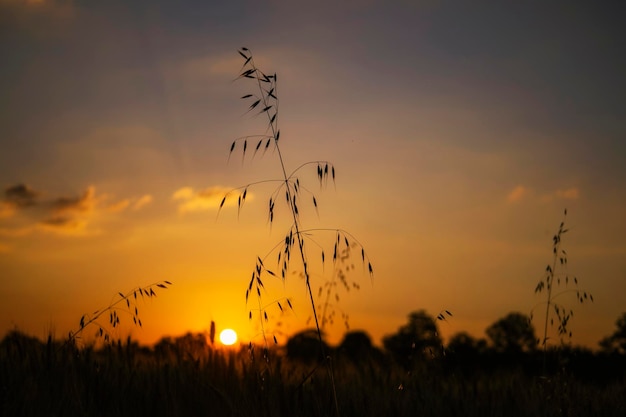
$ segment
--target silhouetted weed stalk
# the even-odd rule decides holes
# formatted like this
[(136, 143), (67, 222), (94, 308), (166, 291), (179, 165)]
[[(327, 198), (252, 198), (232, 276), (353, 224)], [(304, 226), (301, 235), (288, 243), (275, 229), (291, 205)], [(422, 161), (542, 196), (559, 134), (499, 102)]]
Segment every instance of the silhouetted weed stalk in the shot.
[[(265, 115), (267, 119), (266, 134), (245, 136), (235, 139), (230, 147), (229, 158), (236, 149), (241, 149), (243, 161), (249, 149), (255, 156), (260, 150), (264, 153), (272, 146), (281, 169), (282, 177), (278, 179), (258, 181), (233, 190), (224, 196), (218, 209), (221, 209), (229, 196), (237, 195), (238, 214), (245, 203), (249, 187), (262, 183), (277, 182), (278, 186), (270, 195), (268, 203), (268, 221), (272, 226), (277, 202), (281, 200), (287, 204), (292, 222), (284, 238), (264, 258), (258, 257), (246, 291), (246, 305), (251, 294), (256, 293), (259, 317), (265, 343), (264, 355), (267, 355), (267, 342), (263, 323), (268, 321), (267, 308), (276, 305), (282, 312), (285, 302), (289, 309), (293, 309), (290, 299), (277, 300), (265, 306), (261, 301), (264, 288), (263, 280), (267, 275), (285, 280), (294, 254), (301, 262), (302, 272), (319, 341), (321, 358), (325, 362), (332, 385), (337, 415), (338, 410), (332, 365), (326, 356), (322, 334), (322, 328), (329, 303), (327, 298), (321, 316), (312, 289), (308, 246), (306, 242), (311, 242), (320, 249), (319, 260), (324, 264), (327, 256), (322, 246), (312, 237), (319, 232), (330, 232), (335, 234), (332, 258), (334, 266), (341, 260), (342, 254), (349, 254), (351, 250), (360, 250), (361, 260), (372, 277), (373, 272), (372, 265), (362, 245), (349, 233), (341, 229), (303, 229), (300, 207), (307, 199), (318, 213), (318, 203), (315, 194), (301, 184), (298, 175), (303, 169), (311, 167), (315, 169), (320, 188), (325, 188), (330, 180), (334, 183), (336, 173), (334, 165), (327, 161), (310, 161), (302, 164), (292, 171), (288, 171), (279, 145), (280, 131), (278, 127), (279, 101), (277, 90), (277, 74), (267, 75), (256, 67), (252, 54), (247, 48), (241, 48), (238, 52), (244, 60), (241, 71), (237, 79), (249, 79), (254, 83), (256, 92), (244, 95), (240, 98), (251, 101), (247, 111), (259, 110), (257, 115)], [(265, 262), (273, 252), (277, 253), (276, 265), (278, 273), (268, 268)], [(253, 318), (253, 310), (249, 310), (249, 319)]]
[[(96, 327), (95, 337), (107, 343), (112, 342), (111, 332), (121, 324), (120, 315), (126, 315), (131, 317), (135, 326), (142, 327), (142, 322), (139, 316), (138, 301), (146, 299), (151, 299), (156, 296), (156, 288), (166, 289), (173, 284), (169, 281), (165, 280), (142, 287), (137, 287), (124, 294), (120, 292), (114, 296), (112, 301), (107, 307), (97, 310), (90, 314), (85, 314), (81, 317), (78, 329), (74, 331), (69, 332), (66, 344), (74, 344), (82, 335), (87, 328), (92, 327)], [(103, 322), (108, 314), (108, 324)]]
[(561, 345), (565, 343), (565, 338), (571, 339), (572, 333), (569, 324), (574, 314), (573, 309), (569, 309), (563, 304), (559, 303), (556, 299), (568, 294), (575, 295), (578, 302), (582, 304), (588, 300), (593, 302), (593, 297), (591, 293), (578, 289), (578, 278), (573, 276), (573, 288), (571, 283), (567, 267), (567, 253), (562, 247), (563, 235), (569, 231), (565, 226), (567, 212), (565, 208), (563, 218), (556, 233), (553, 237), (552, 262), (546, 266), (544, 278), (539, 281), (535, 289), (536, 294), (545, 294), (545, 300), (534, 307), (530, 314), (530, 320), (533, 320), (533, 311), (540, 305), (545, 304), (545, 311), (543, 337), (539, 342), (544, 351), (544, 372), (545, 370), (545, 360), (549, 337), (548, 323), (552, 327), (557, 324), (557, 332)]
[(341, 309), (338, 305), (340, 301), (340, 291), (342, 290), (347, 293), (353, 289), (359, 291), (360, 285), (355, 281), (350, 281), (348, 277), (351, 271), (355, 269), (355, 265), (351, 261), (351, 250), (359, 250), (358, 244), (354, 243), (351, 245), (346, 245), (339, 253), (335, 262), (331, 279), (325, 281), (319, 288), (317, 297), (322, 300), (322, 310), (320, 315), (321, 321), (321, 329), (323, 330), (328, 325), (333, 326), (338, 311), (339, 312), (343, 323), (346, 330), (349, 330), (349, 317), (347, 313)]

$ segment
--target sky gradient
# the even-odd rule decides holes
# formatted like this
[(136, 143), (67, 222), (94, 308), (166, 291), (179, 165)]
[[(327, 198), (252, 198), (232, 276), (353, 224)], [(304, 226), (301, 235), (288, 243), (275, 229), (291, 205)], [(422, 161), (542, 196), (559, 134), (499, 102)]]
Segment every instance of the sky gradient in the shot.
[[(486, 327), (511, 311), (528, 313), (543, 300), (533, 292), (551, 258), (552, 237), (568, 208), (563, 248), (568, 252), (568, 274), (594, 296), (595, 303), (578, 305), (572, 296), (559, 299), (576, 313), (571, 323), (574, 343), (593, 347), (614, 329), (614, 322), (626, 308), (626, 39), (619, 2), (520, 2), (514, 5), (494, 2), (402, 1), (324, 1), (134, 2), (0, 0), (0, 218), (0, 333), (16, 328), (41, 337), (51, 331), (60, 337), (76, 327), (82, 314), (107, 306), (119, 292), (167, 279), (174, 285), (139, 307), (144, 329), (123, 328), (140, 341), (151, 344), (162, 336), (207, 330), (214, 319), (219, 328), (234, 327), (242, 340), (258, 340), (258, 324), (249, 322), (244, 293), (257, 256), (263, 257), (283, 238), (290, 221), (284, 206), (270, 229), (266, 208), (272, 185), (254, 186), (239, 216), (236, 205), (228, 202), (217, 217), (220, 199), (227, 190), (281, 175), (275, 152), (243, 159), (236, 151), (228, 161), (230, 143), (239, 136), (266, 133), (263, 119), (245, 111), (247, 104), (239, 98), (254, 86), (235, 79), (243, 61), (236, 51), (246, 45), (264, 72), (279, 74), (281, 149), (290, 169), (310, 160), (330, 160), (337, 169), (336, 185), (319, 190), (314, 167), (299, 178), (318, 197), (319, 218), (311, 206), (301, 215), (304, 228), (344, 228), (363, 244), (375, 270), (372, 280), (357, 260), (348, 279), (361, 287), (342, 296), (338, 308), (350, 315), (350, 328), (367, 330), (376, 342), (405, 323), (407, 313), (423, 308), (435, 316), (445, 308), (455, 316), (439, 326), (444, 337), (463, 330), (482, 338)], [(281, 318), (277, 311), (268, 325), (280, 336), (304, 328), (310, 315), (302, 281), (296, 273), (269, 286), (265, 300), (292, 298), (295, 312)], [(315, 271), (314, 289), (330, 278), (331, 267)], [(345, 330), (340, 321), (326, 331), (334, 343)]]

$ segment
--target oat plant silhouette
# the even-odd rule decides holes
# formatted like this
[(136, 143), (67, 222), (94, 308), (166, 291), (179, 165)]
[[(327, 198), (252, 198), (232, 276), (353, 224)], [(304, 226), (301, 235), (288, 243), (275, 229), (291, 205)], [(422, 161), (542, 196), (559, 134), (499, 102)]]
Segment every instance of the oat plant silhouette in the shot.
[[(278, 244), (263, 257), (258, 256), (248, 284), (245, 295), (247, 305), (251, 295), (257, 298), (257, 308), (248, 310), (249, 319), (255, 317), (260, 320), (265, 345), (264, 352), (265, 360), (268, 361), (267, 352), (268, 342), (263, 323), (268, 321), (268, 309), (274, 307), (280, 310), (293, 307), (290, 299), (286, 298), (263, 304), (262, 297), (265, 290), (264, 280), (269, 277), (275, 277), (285, 281), (289, 272), (294, 273), (291, 263), (296, 260), (305, 285), (320, 346), (320, 363), (325, 364), (332, 387), (335, 411), (338, 416), (339, 411), (332, 364), (324, 349), (322, 330), (322, 321), (327, 311), (321, 313), (312, 289), (312, 275), (310, 258), (315, 248), (317, 260), (323, 264), (328, 261), (323, 245), (314, 238), (321, 233), (334, 233), (334, 243), (332, 247), (332, 263), (336, 266), (343, 254), (358, 251), (364, 268), (372, 278), (373, 268), (362, 244), (350, 233), (342, 229), (305, 229), (301, 217), (303, 204), (311, 204), (319, 216), (317, 198), (313, 192), (300, 181), (299, 175), (306, 169), (315, 169), (320, 189), (326, 188), (329, 182), (335, 183), (336, 173), (334, 165), (330, 161), (321, 160), (304, 162), (292, 170), (288, 170), (280, 145), (279, 114), (279, 96), (277, 92), (277, 73), (267, 75), (256, 66), (251, 51), (245, 47), (237, 51), (244, 61), (237, 80), (250, 81), (254, 86), (254, 91), (240, 98), (249, 102), (248, 112), (255, 112), (257, 116), (267, 117), (266, 134), (252, 135), (237, 138), (232, 142), (228, 156), (229, 161), (234, 151), (241, 151), (243, 161), (247, 153), (253, 155), (264, 154), (271, 149), (280, 167), (281, 176), (277, 179), (268, 179), (251, 183), (228, 192), (220, 202), (218, 213), (229, 198), (237, 198), (238, 214), (245, 203), (250, 187), (263, 183), (276, 183), (276, 187), (269, 197), (267, 207), (269, 225), (273, 224), (278, 202), (283, 202), (287, 207), (291, 224)], [(269, 258), (274, 253), (276, 257), (276, 268), (271, 270)]]
[(321, 309), (320, 318), (322, 332), (328, 326), (334, 325), (337, 318), (338, 313), (346, 331), (349, 330), (349, 317), (348, 313), (339, 307), (342, 292), (347, 294), (352, 290), (360, 290), (360, 285), (358, 282), (349, 280), (349, 275), (355, 268), (355, 264), (351, 261), (353, 249), (358, 251), (359, 247), (356, 243), (349, 244), (345, 243), (334, 261), (333, 270), (331, 278), (324, 281), (319, 287), (317, 297), (321, 302)]
[(530, 320), (533, 320), (533, 311), (541, 305), (545, 305), (545, 315), (543, 325), (543, 336), (539, 343), (544, 352), (543, 367), (545, 372), (549, 335), (549, 327), (557, 326), (557, 332), (561, 345), (565, 344), (565, 339), (571, 339), (572, 335), (570, 322), (574, 314), (573, 308), (568, 308), (558, 300), (565, 296), (575, 296), (577, 302), (583, 304), (588, 301), (593, 302), (593, 294), (578, 288), (578, 277), (570, 276), (567, 269), (568, 263), (567, 252), (562, 248), (563, 236), (570, 230), (565, 227), (567, 212), (565, 208), (562, 220), (557, 231), (553, 236), (552, 255), (552, 260), (546, 267), (544, 277), (537, 284), (535, 288), (535, 294), (544, 294), (545, 298), (543, 302), (538, 303), (530, 312)]
[[(139, 315), (139, 302), (147, 299), (151, 299), (157, 296), (158, 289), (166, 289), (173, 284), (169, 281), (165, 280), (142, 287), (136, 287), (125, 293), (119, 292), (115, 295), (109, 305), (101, 309), (96, 310), (92, 313), (82, 315), (77, 329), (69, 332), (67, 339), (64, 346), (75, 345), (76, 341), (80, 339), (87, 329), (91, 328), (95, 328), (95, 334), (96, 340), (101, 340), (105, 343), (113, 342), (112, 331), (118, 328), (121, 322), (120, 316), (124, 316), (131, 317), (135, 326), (142, 327), (143, 324)], [(108, 315), (108, 322), (104, 321)]]

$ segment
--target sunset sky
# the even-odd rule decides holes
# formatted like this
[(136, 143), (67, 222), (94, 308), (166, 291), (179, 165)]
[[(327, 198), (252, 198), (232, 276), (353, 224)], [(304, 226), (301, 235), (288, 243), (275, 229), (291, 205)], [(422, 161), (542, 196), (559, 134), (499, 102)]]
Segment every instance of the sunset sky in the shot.
[[(174, 284), (138, 307), (144, 328), (125, 327), (120, 333), (150, 344), (163, 336), (205, 331), (214, 320), (219, 328), (234, 327), (241, 340), (260, 340), (257, 320), (250, 322), (244, 294), (257, 256), (265, 257), (283, 238), (290, 224), (286, 206), (279, 206), (271, 229), (267, 221), (267, 204), (273, 184), (254, 186), (240, 214), (233, 199), (217, 214), (220, 200), (227, 190), (282, 175), (275, 153), (228, 157), (231, 142), (239, 136), (265, 133), (264, 119), (247, 110), (248, 103), (238, 97), (254, 92), (252, 83), (234, 82), (243, 61), (236, 50), (247, 46), (264, 72), (279, 74), (281, 149), (290, 170), (312, 160), (329, 160), (337, 169), (336, 184), (320, 189), (313, 166), (301, 172), (300, 181), (317, 196), (319, 217), (310, 205), (301, 213), (304, 228), (344, 228), (363, 244), (375, 271), (372, 279), (356, 256), (349, 281), (359, 283), (359, 291), (341, 292), (336, 314), (347, 312), (351, 329), (366, 329), (376, 343), (406, 322), (407, 313), (423, 308), (434, 316), (446, 308), (455, 315), (439, 327), (444, 337), (463, 330), (482, 338), (486, 327), (511, 311), (528, 313), (543, 300), (533, 292), (551, 258), (552, 238), (568, 208), (563, 246), (568, 252), (568, 272), (596, 301), (579, 306), (571, 294), (558, 299), (576, 312), (571, 322), (574, 343), (594, 347), (626, 309), (626, 37), (620, 2), (350, 1), (36, 1), (0, 0), (0, 335), (16, 328), (42, 338), (50, 332), (61, 338), (78, 325), (81, 316), (115, 301), (116, 294), (166, 279)], [(269, 282), (263, 303), (290, 297), (295, 311), (282, 316), (273, 308), (267, 327), (280, 337), (305, 327), (311, 312), (297, 267), (284, 281)], [(315, 266), (313, 288), (332, 278), (332, 262)], [(340, 319), (327, 330), (330, 342), (338, 342), (345, 329)], [(319, 232), (315, 240), (322, 245), (335, 235)]]

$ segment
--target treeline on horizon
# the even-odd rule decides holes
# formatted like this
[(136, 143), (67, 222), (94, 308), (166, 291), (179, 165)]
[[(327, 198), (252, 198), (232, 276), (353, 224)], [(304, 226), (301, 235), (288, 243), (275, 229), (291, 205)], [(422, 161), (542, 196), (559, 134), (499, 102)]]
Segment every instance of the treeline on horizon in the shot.
[[(324, 341), (324, 350), (329, 351), (351, 349), (356, 346), (388, 353), (399, 358), (425, 354), (434, 357), (438, 354), (469, 353), (532, 353), (543, 349), (542, 342), (528, 316), (518, 312), (512, 312), (494, 322), (485, 330), (486, 338), (477, 338), (464, 331), (460, 331), (451, 335), (446, 344), (439, 335), (438, 323), (446, 321), (453, 315), (445, 310), (434, 318), (424, 310), (417, 310), (409, 313), (407, 323), (397, 329), (396, 333), (385, 335), (382, 340), (382, 349), (376, 346), (365, 329), (346, 330), (342, 340), (337, 346), (332, 346)], [(548, 338), (547, 343), (548, 350), (570, 351), (603, 354), (626, 354), (626, 311), (616, 320), (614, 332), (598, 341), (598, 350), (571, 344), (566, 336), (559, 341)], [(158, 350), (168, 345), (215, 345), (215, 323), (212, 323), (212, 335), (207, 332), (193, 334), (189, 332), (181, 336), (164, 336), (151, 346), (143, 346), (144, 350), (149, 349)], [(316, 352), (320, 350), (317, 332), (307, 328), (289, 337), (283, 349), (287, 354), (291, 345), (292, 355), (303, 355), (295, 352), (296, 346), (315, 342)], [(8, 340), (15, 339), (27, 340), (36, 345), (40, 340), (15, 328), (5, 334), (3, 343)], [(46, 343), (54, 343), (80, 345), (81, 337), (77, 337), (72, 340), (54, 340), (53, 334), (48, 334)], [(274, 337), (269, 331), (266, 335), (268, 341), (267, 346), (281, 349), (277, 342), (268, 342)], [(112, 338), (105, 344), (122, 344), (122, 339)], [(123, 343), (139, 345), (137, 341), (131, 340), (129, 335)], [(93, 341), (82, 344), (93, 348)], [(257, 346), (256, 342), (250, 342), (248, 347)]]
[[(381, 347), (375, 345), (366, 330), (349, 330), (345, 332), (341, 341), (335, 346), (319, 341), (316, 329), (302, 330), (289, 337), (284, 345), (273, 342), (259, 345), (251, 342), (247, 345), (239, 344), (239, 350), (248, 352), (251, 359), (258, 354), (267, 362), (272, 357), (284, 357), (303, 364), (314, 364), (328, 356), (352, 361), (373, 360), (381, 364), (397, 366), (409, 370), (423, 362), (439, 361), (449, 366), (456, 364), (462, 366), (492, 368), (523, 363), (539, 373), (553, 373), (564, 369), (566, 362), (570, 372), (575, 370), (599, 377), (623, 376), (624, 367), (615, 367), (609, 363), (615, 361), (626, 364), (626, 311), (617, 319), (615, 332), (599, 341), (597, 350), (569, 344), (562, 340), (560, 344), (548, 343), (545, 350), (528, 316), (517, 312), (512, 312), (494, 322), (485, 330), (486, 338), (476, 338), (464, 331), (453, 334), (445, 344), (439, 335), (438, 323), (447, 320), (453, 315), (447, 311), (434, 318), (423, 309), (409, 313), (407, 323), (398, 328), (396, 332), (383, 337)], [(177, 337), (165, 336), (151, 346), (141, 345), (130, 337), (97, 344), (81, 344), (80, 339), (55, 340), (50, 334), (45, 342), (14, 329), (6, 334), (0, 343), (4, 360), (8, 351), (55, 351), (72, 349), (78, 352), (95, 352), (122, 348), (142, 355), (144, 359), (157, 358), (161, 360), (198, 358), (210, 351), (219, 349), (212, 322), (212, 332), (190, 333)], [(274, 339), (269, 334), (268, 341)]]
[(457, 333), (443, 346), (437, 330), (438, 319), (421, 310), (409, 313), (407, 323), (383, 339), (383, 347), (375, 347), (365, 331), (348, 331), (337, 346), (324, 345), (324, 356), (315, 330), (306, 330), (291, 336), (284, 345), (242, 345), (237, 348), (217, 348), (205, 333), (189, 334), (175, 338), (164, 338), (152, 346), (142, 346), (129, 338), (95, 346), (49, 338), (46, 342), (13, 330), (0, 341), (0, 415), (23, 416), (57, 415), (140, 416), (318, 416), (335, 415), (332, 385), (324, 363), (331, 362), (341, 416), (484, 415), (529, 416), (622, 416), (626, 403), (626, 313), (619, 318), (616, 332), (603, 340), (603, 348), (598, 351), (556, 344), (545, 352), (538, 343), (527, 317), (518, 313), (511, 313), (489, 326), (486, 333), (489, 340), (475, 339), (465, 333)]

